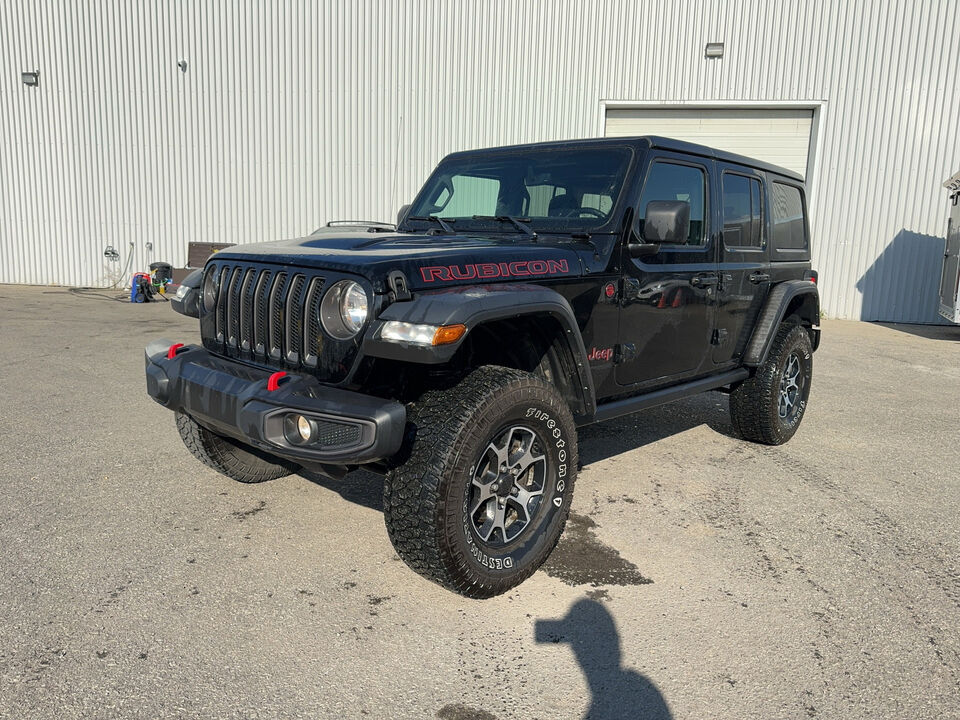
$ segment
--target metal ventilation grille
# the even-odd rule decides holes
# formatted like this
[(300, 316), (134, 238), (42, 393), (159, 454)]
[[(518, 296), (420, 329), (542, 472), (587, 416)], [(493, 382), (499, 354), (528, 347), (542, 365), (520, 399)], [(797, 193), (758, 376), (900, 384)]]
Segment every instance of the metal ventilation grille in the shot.
[(360, 443), (362, 434), (361, 426), (354, 424), (348, 424), (320, 420), (316, 422), (317, 428), (317, 444), (326, 449), (352, 446)]
[(299, 273), (293, 274), (249, 267), (228, 265), (214, 269), (220, 282), (214, 317), (214, 339), (217, 350), (228, 356), (261, 361), (276, 365), (317, 367), (319, 349), (321, 345), (321, 329), (316, 318), (325, 278)]

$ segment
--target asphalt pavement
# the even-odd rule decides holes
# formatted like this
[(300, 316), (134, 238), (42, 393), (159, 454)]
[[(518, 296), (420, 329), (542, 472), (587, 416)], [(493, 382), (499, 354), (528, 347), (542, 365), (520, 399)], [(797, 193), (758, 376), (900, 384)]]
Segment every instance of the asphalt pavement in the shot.
[(960, 328), (894, 326), (825, 320), (808, 412), (796, 437), (782, 448), (761, 447), (732, 438), (725, 396), (712, 394), (580, 430), (581, 468), (568, 530), (547, 567), (514, 591), (489, 601), (468, 601), (422, 579), (397, 559), (383, 527), (380, 477), (359, 471), (338, 482), (300, 475), (244, 487), (200, 465), (182, 446), (170, 413), (146, 397), (141, 348), (154, 337), (197, 342), (197, 321), (176, 315), (166, 304), (131, 305), (117, 293), (0, 285), (0, 718), (440, 718), (444, 720), (505, 720), (509, 718), (959, 718), (960, 703)]

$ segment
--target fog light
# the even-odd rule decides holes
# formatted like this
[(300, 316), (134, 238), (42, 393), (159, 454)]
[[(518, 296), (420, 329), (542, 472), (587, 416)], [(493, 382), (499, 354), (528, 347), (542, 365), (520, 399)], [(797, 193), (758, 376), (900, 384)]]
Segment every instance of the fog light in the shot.
[(309, 444), (315, 441), (317, 436), (315, 423), (305, 416), (292, 413), (284, 415), (284, 426), (283, 430), (286, 441), (292, 445), (304, 445)]
[(311, 422), (304, 416), (297, 416), (297, 430), (303, 442), (308, 442), (312, 439), (313, 433), (313, 427)]

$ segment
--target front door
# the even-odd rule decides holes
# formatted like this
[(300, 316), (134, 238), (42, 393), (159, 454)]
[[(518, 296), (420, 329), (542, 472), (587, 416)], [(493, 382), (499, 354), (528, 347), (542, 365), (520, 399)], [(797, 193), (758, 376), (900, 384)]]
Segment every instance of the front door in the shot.
[(737, 360), (742, 356), (769, 290), (771, 280), (769, 258), (766, 201), (763, 175), (751, 169), (718, 162), (715, 168), (719, 179), (718, 192), (722, 232), (722, 238), (719, 244), (720, 262), (720, 284), (717, 294), (717, 315), (713, 354), (714, 364), (722, 365)]
[(641, 238), (647, 205), (651, 201), (684, 201), (690, 203), (690, 227), (685, 243), (660, 246), (657, 253), (634, 259), (623, 246), (624, 283), (619, 328), (619, 361), (616, 371), (618, 385), (642, 388), (671, 384), (703, 373), (709, 369), (717, 284), (717, 239), (712, 233), (710, 194), (711, 161), (698, 162), (684, 155), (663, 152), (654, 154), (648, 166), (637, 209), (634, 233)]

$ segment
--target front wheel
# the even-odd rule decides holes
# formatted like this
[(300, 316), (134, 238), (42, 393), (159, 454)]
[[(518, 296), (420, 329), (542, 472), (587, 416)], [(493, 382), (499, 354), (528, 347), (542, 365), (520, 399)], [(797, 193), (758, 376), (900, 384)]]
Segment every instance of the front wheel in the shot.
[(730, 407), (732, 423), (738, 434), (744, 439), (771, 445), (782, 445), (796, 433), (805, 412), (811, 387), (813, 367), (813, 349), (808, 331), (800, 325), (784, 323), (779, 328), (767, 358), (752, 377), (735, 388), (730, 395)]
[(416, 572), (462, 595), (481, 599), (505, 592), (528, 578), (546, 560), (562, 533), (569, 510), (577, 467), (576, 429), (569, 407), (554, 387), (535, 375), (503, 367), (485, 366), (474, 371), (451, 389), (429, 391), (409, 408), (408, 435), (401, 464), (389, 472), (384, 487), (384, 513), (388, 534), (399, 556)]
[(209, 467), (239, 482), (246, 483), (260, 483), (289, 475), (298, 469), (297, 465), (275, 458), (234, 440), (217, 434), (198, 423), (188, 414), (178, 410), (176, 414), (176, 423), (178, 431), (185, 446), (196, 458)]

